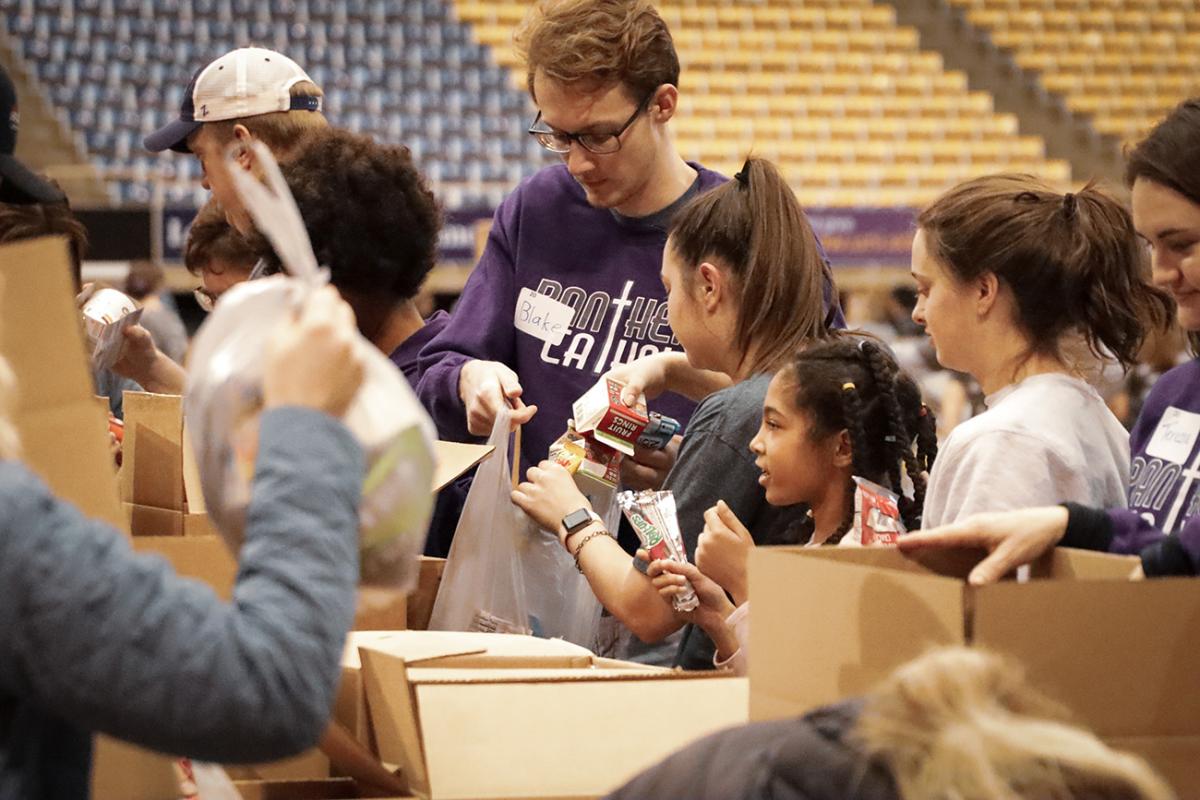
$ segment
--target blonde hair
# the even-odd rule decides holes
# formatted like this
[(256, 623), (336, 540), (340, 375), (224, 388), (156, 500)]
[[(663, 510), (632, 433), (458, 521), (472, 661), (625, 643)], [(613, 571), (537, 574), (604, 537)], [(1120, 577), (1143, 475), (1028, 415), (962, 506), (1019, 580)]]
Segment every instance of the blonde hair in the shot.
[(640, 100), (663, 84), (678, 86), (680, 68), (672, 37), (666, 23), (648, 0), (543, 0), (536, 4), (514, 35), (514, 43), (526, 66), (529, 92), (535, 98), (534, 77), (538, 68), (554, 80), (567, 84), (582, 84), (586, 89), (622, 85), (634, 101)]
[(899, 668), (867, 700), (855, 734), (867, 754), (885, 763), (894, 777), (901, 796), (907, 800), (970, 798), (1065, 800), (1082, 797), (1117, 800), (1169, 800), (1175, 794), (1140, 758), (1109, 748), (1091, 732), (1066, 722), (1066, 711), (1026, 684), (1021, 668), (993, 654), (970, 648), (947, 648), (931, 652)]
[[(284, 159), (312, 129), (329, 127), (328, 122), (321, 111), (299, 110), (273, 112), (242, 118), (205, 123), (205, 128), (210, 128), (217, 142), (224, 144), (234, 139), (234, 126), (241, 124), (257, 139), (263, 142), (278, 159)], [(324, 93), (317, 85), (309, 81), (299, 81), (291, 87), (290, 94), (294, 97), (323, 97)]]
[(19, 458), (21, 454), (21, 447), (18, 433), (12, 419), (13, 410), (16, 404), (16, 380), (15, 375), (7, 359), (0, 355), (0, 459), (10, 460)]

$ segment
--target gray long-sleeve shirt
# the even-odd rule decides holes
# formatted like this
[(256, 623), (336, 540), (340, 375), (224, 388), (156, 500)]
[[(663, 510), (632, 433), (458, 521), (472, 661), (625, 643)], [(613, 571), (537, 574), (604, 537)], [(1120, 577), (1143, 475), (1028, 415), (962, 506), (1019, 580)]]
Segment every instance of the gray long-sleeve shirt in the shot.
[(299, 408), (281, 408), (263, 415), (254, 487), (233, 601), (222, 603), (206, 585), (176, 576), (163, 558), (133, 554), (124, 536), (102, 523), (86, 519), (18, 463), (0, 462), (0, 798), (86, 798), (92, 730), (166, 752), (225, 762), (273, 760), (315, 745), (327, 722), (335, 692), (344, 637), (353, 620), (357, 567), (357, 511), (364, 469), (362, 451), (343, 425), (322, 413)]

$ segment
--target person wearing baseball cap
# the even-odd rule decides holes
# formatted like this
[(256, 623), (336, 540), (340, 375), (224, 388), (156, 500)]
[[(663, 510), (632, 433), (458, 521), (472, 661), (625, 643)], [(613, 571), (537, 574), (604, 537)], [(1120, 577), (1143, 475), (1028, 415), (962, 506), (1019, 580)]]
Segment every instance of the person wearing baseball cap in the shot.
[[(178, 118), (144, 138), (144, 146), (155, 153), (168, 150), (196, 155), (203, 173), (202, 183), (222, 210), (229, 225), (242, 235), (252, 234), (256, 228), (240, 200), (223, 156), (225, 150), (234, 140), (241, 144), (237, 160), (241, 168), (252, 172), (256, 170), (249, 143), (257, 139), (269, 148), (279, 163), (286, 163), (309, 131), (329, 127), (321, 110), (323, 93), (299, 65), (283, 54), (267, 49), (249, 47), (230, 51), (196, 71), (186, 89)], [(134, 324), (124, 331), (125, 342), (115, 370), (154, 392), (183, 393), (186, 373), (158, 349), (144, 327)], [(247, 276), (251, 280), (267, 273), (269, 264), (261, 258)]]
[[(243, 234), (253, 231), (253, 223), (241, 205), (223, 158), (225, 150), (234, 140), (244, 145), (256, 139), (268, 147), (279, 162), (284, 162), (308, 130), (329, 126), (321, 110), (323, 92), (296, 62), (276, 51), (252, 47), (233, 50), (197, 70), (187, 88), (178, 118), (145, 138), (145, 148), (157, 152), (169, 150), (196, 155), (203, 169), (203, 185), (224, 209), (229, 222)], [(242, 147), (237, 162), (249, 172), (254, 169), (250, 148)]]
[(58, 204), (67, 202), (66, 196), (59, 188), (30, 170), (14, 156), (16, 146), (19, 121), (18, 105), (15, 87), (7, 71), (0, 64), (0, 202), (12, 204)]

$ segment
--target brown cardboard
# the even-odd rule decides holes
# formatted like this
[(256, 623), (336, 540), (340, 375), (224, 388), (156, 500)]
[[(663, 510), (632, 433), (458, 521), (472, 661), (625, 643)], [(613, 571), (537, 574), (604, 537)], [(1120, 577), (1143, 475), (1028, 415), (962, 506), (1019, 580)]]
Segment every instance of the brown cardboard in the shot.
[(417, 586), (409, 596), (407, 612), (407, 630), (427, 630), (432, 611), (446, 563), (446, 559), (422, 556)]
[[(378, 642), (361, 647), (362, 675), (373, 734), (382, 762), (399, 766), (415, 794), (432, 798), (584, 797), (602, 795), (697, 737), (746, 720), (746, 682), (722, 673), (691, 673), (656, 669), (578, 654), (504, 657), (467, 652), (454, 654), (449, 642), (440, 657), (429, 647), (423, 657), (398, 655), (395, 643)], [(640, 725), (650, 708), (671, 708), (671, 725)], [(578, 747), (579, 731), (587, 731), (588, 747)]]
[(1106, 741), (1108, 745), (1132, 753), (1145, 759), (1173, 788), (1179, 798), (1200, 798), (1200, 769), (1196, 769), (1200, 761), (1200, 737), (1194, 736), (1182, 737), (1169, 737), (1113, 738)]
[(0, 246), (0, 274), (4, 283), (0, 296), (0, 352), (7, 358), (18, 380), (17, 397), (13, 420), (23, 444), (22, 462), (42, 478), (57, 496), (70, 501), (87, 516), (103, 520), (125, 531), (125, 519), (120, 507), (104, 412), (93, 398), (94, 389), (87, 362), (79, 316), (73, 300), (74, 294), (65, 240), (53, 237)]
[(122, 506), (129, 521), (129, 528), (133, 536), (184, 536), (184, 513), (180, 511), (130, 503), (122, 502)]
[(92, 800), (176, 800), (180, 795), (180, 778), (173, 759), (103, 735), (96, 735), (92, 760), (91, 793)]
[(183, 419), (182, 398), (177, 395), (154, 394), (142, 392), (126, 392), (124, 400), (125, 430), (121, 476), (121, 494), (123, 502), (144, 506), (177, 511), (186, 511), (183, 462)]
[(517, 635), (434, 631), (355, 631), (348, 635), (342, 659), (342, 678), (335, 703), (334, 719), (352, 733), (357, 740), (375, 752), (365, 693), (362, 682), (360, 648), (372, 646), (406, 659), (410, 662), (442, 665), (467, 664), (481, 664), (494, 665), (494, 661), (461, 662), (455, 658), (469, 655), (499, 659), (528, 658), (537, 656), (554, 657), (591, 656), (587, 650), (562, 640), (549, 640)]
[(1200, 630), (1200, 595), (1193, 581), (1177, 579), (1132, 582), (1126, 579), (1137, 559), (1059, 548), (1035, 564), (1030, 582), (1005, 581), (988, 587), (970, 587), (963, 581), (978, 554), (944, 554), (935, 561), (918, 561), (891, 549), (756, 548), (750, 563), (752, 613), (750, 657), (751, 718), (779, 718), (867, 691), (893, 669), (934, 645), (975, 644), (1010, 656), (1022, 663), (1032, 684), (1066, 705), (1080, 721), (1105, 738), (1200, 736), (1200, 693), (1188, 691), (1200, 669), (1200, 652), (1194, 646), (1196, 630)]
[(438, 440), (434, 443), (435, 463), (433, 482), (433, 492), (439, 491), (452, 481), (477, 465), (492, 454), (494, 447), (487, 445), (479, 445)]

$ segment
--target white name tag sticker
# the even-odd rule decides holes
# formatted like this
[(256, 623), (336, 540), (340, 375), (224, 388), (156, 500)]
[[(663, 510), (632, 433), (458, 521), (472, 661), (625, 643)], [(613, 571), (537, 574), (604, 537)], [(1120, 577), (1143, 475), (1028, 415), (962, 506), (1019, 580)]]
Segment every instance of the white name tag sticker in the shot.
[(514, 322), (516, 329), (556, 346), (560, 344), (565, 336), (570, 332), (570, 326), (575, 312), (570, 306), (525, 287), (520, 292), (515, 309)]
[(1146, 449), (1147, 455), (1177, 464), (1186, 464), (1200, 433), (1200, 414), (1186, 411), (1170, 406), (1164, 413)]

